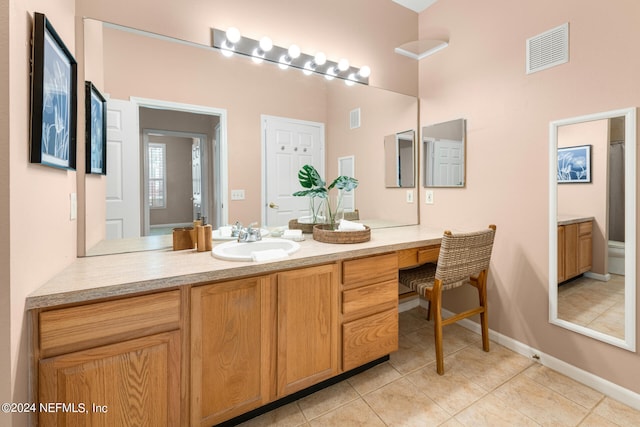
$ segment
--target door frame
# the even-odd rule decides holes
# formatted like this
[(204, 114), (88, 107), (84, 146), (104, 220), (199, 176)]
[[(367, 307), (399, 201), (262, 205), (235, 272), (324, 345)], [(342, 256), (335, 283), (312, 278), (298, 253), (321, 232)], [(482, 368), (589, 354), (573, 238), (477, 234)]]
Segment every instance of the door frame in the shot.
[(225, 109), (205, 106), (137, 97), (131, 97), (130, 100), (138, 107), (136, 111), (138, 112), (140, 107), (144, 107), (193, 113), (217, 116), (219, 117), (220, 134), (220, 141), (215, 141), (217, 148), (209, 151), (218, 155), (218, 158), (208, 163), (221, 166), (214, 171), (208, 178), (213, 181), (214, 189), (213, 189), (219, 200), (214, 200), (215, 206), (220, 206), (220, 216), (218, 219), (219, 225), (224, 225), (228, 223), (228, 152), (227, 129), (227, 110)]
[(307, 125), (312, 126), (316, 126), (320, 128), (320, 168), (318, 171), (322, 178), (325, 176), (325, 160), (326, 155), (325, 132), (325, 124), (321, 122), (317, 122), (306, 120), (295, 119), (286, 117), (261, 114), (261, 166), (262, 170), (261, 175), (262, 179), (261, 192), (261, 224), (266, 224), (267, 216), (267, 191), (268, 183), (266, 162), (267, 164), (267, 134), (266, 130), (267, 122), (271, 120), (278, 120), (290, 123)]

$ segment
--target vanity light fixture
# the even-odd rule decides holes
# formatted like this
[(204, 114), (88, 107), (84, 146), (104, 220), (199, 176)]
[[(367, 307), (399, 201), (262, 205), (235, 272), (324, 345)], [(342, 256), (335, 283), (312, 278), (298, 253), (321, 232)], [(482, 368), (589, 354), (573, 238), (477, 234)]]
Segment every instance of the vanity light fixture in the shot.
[(300, 69), (307, 75), (316, 74), (323, 75), (330, 80), (336, 78), (344, 80), (346, 84), (351, 85), (356, 83), (368, 85), (371, 71), (367, 65), (359, 69), (350, 65), (348, 60), (342, 58), (339, 62), (329, 61), (324, 53), (319, 52), (314, 55), (302, 53), (298, 45), (292, 44), (288, 49), (275, 45), (268, 37), (264, 37), (258, 41), (241, 35), (239, 30), (232, 27), (225, 31), (213, 28), (213, 47), (219, 49), (226, 56), (232, 56), (234, 53), (250, 57), (256, 64), (264, 61), (275, 63), (282, 69), (286, 69), (290, 67)]

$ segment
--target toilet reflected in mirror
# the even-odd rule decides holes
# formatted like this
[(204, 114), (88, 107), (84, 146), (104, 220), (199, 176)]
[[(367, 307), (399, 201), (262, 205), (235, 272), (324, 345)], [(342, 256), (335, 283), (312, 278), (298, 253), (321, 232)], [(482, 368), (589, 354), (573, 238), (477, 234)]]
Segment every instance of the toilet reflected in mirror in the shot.
[(630, 108), (557, 121), (550, 123), (550, 277), (549, 282), (550, 322), (635, 352), (635, 243), (636, 231), (635, 190), (636, 109)]

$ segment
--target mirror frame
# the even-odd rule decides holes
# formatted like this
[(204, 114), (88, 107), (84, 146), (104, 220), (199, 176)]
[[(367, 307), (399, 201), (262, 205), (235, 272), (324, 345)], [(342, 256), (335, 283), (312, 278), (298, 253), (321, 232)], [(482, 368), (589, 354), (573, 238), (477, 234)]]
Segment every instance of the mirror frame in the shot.
[[(634, 352), (636, 351), (636, 220), (636, 158), (636, 107), (621, 109), (569, 118), (550, 122), (549, 127), (549, 278), (549, 322), (553, 324), (621, 348)], [(623, 116), (625, 119), (625, 194), (625, 313), (624, 340), (562, 319), (558, 318), (557, 247), (557, 176), (556, 172), (557, 158), (558, 130), (560, 126), (613, 118)]]
[[(421, 171), (423, 188), (466, 188), (467, 172), (467, 119), (463, 118), (459, 118), (424, 126), (421, 129), (421, 135), (420, 140), (422, 153), (421, 158), (422, 166)], [(462, 136), (461, 141), (463, 145), (462, 154), (462, 182), (459, 184), (451, 184), (437, 185), (428, 183), (428, 176), (431, 171), (429, 167), (429, 158), (428, 139), (433, 138), (437, 140), (442, 139), (442, 136), (435, 137), (428, 134), (431, 129), (438, 128), (447, 128), (452, 124), (456, 124), (460, 123)]]

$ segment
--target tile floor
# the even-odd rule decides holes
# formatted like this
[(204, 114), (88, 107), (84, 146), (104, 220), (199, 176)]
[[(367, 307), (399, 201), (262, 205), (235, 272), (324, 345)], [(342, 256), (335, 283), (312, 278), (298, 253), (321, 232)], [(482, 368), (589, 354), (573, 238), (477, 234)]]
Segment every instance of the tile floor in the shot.
[(392, 354), (390, 360), (349, 379), (244, 423), (243, 427), (260, 426), (337, 426), (342, 427), (363, 426), (447, 426), (640, 426), (640, 411), (632, 409), (589, 388), (509, 350), (493, 342), (489, 354), (481, 351), (480, 336), (455, 324), (444, 327), (445, 375), (439, 377), (435, 371), (435, 359), (432, 323), (426, 321), (424, 309), (417, 308), (400, 314), (400, 350)]
[(612, 274), (610, 280), (605, 282), (582, 276), (561, 285), (558, 290), (558, 318), (593, 329), (618, 338), (624, 339), (624, 276)]

